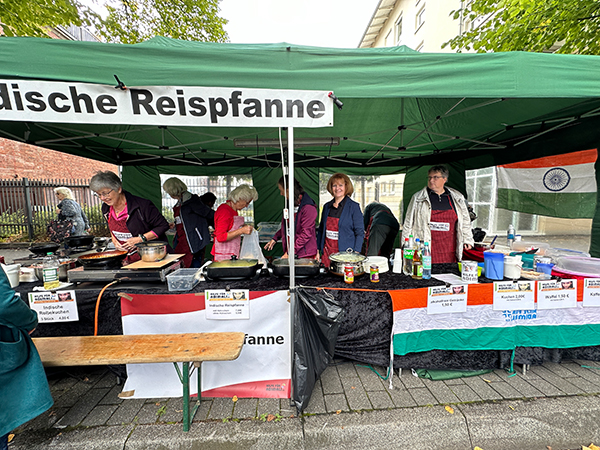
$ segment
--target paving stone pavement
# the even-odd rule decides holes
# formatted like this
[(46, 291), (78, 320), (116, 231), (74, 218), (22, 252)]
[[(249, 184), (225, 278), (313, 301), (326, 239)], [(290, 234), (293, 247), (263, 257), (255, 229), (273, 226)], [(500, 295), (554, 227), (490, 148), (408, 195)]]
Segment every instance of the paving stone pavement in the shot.
[[(215, 443), (222, 430), (216, 427), (212, 432), (212, 441), (204, 434), (198, 435), (200, 429), (210, 430), (219, 424), (238, 424), (232, 446), (223, 448), (255, 448), (247, 442), (260, 440), (262, 448), (266, 436), (278, 443), (271, 448), (300, 448), (312, 448), (309, 443), (328, 448), (327, 426), (332, 423), (354, 422), (353, 415), (371, 420), (381, 414), (421, 415), (430, 411), (432, 416), (450, 414), (447, 410), (437, 411), (448, 405), (460, 411), (471, 411), (474, 405), (483, 408), (504, 403), (514, 410), (521, 402), (562, 400), (574, 405), (582, 399), (597, 400), (600, 419), (600, 363), (585, 361), (567, 361), (560, 364), (550, 363), (532, 367), (524, 374), (520, 370), (513, 374), (498, 370), (479, 376), (439, 381), (417, 378), (408, 370), (403, 370), (401, 376), (395, 371), (390, 382), (381, 378), (386, 372), (385, 368), (367, 366), (343, 360), (337, 360), (325, 370), (316, 385), (309, 403), (300, 418), (288, 399), (239, 399), (234, 402), (232, 398), (205, 398), (194, 419), (191, 434), (182, 432), (182, 399), (122, 399), (117, 396), (121, 389), (116, 376), (105, 367), (71, 368), (65, 371), (48, 372), (50, 386), (55, 403), (49, 411), (17, 429), (9, 448), (13, 450), (45, 448), (94, 448), (86, 445), (90, 438), (100, 448), (145, 448), (142, 443), (135, 444), (133, 437), (140, 440), (153, 436), (153, 445), (162, 442), (157, 448), (195, 448), (193, 443)], [(461, 418), (456, 432), (472, 434)], [(321, 436), (313, 426), (316, 422), (325, 424)], [(284, 428), (285, 433), (275, 439), (270, 432)], [(169, 437), (175, 436), (182, 446), (171, 446)], [(250, 441), (247, 434), (238, 435), (245, 426), (253, 437)], [(356, 448), (350, 440), (340, 448)], [(86, 437), (77, 447), (77, 436)], [(562, 447), (554, 445), (553, 450), (581, 447)], [(470, 448), (447, 444), (447, 448)], [(365, 426), (359, 419), (353, 427)], [(587, 445), (591, 442), (582, 441), (577, 445)], [(522, 448), (511, 444), (507, 448)], [(282, 436), (288, 432), (282, 445)], [(146, 434), (137, 431), (145, 429)], [(164, 441), (159, 440), (164, 433)]]

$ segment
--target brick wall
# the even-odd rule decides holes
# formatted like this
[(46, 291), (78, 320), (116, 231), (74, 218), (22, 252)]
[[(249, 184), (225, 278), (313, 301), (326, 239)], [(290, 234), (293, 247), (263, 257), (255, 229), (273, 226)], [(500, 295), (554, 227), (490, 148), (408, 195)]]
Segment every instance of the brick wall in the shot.
[(110, 170), (118, 174), (118, 166), (64, 153), (0, 138), (0, 161), (4, 161), (0, 165), (0, 179), (14, 178), (47, 179), (65, 178), (70, 179), (89, 179), (99, 170)]

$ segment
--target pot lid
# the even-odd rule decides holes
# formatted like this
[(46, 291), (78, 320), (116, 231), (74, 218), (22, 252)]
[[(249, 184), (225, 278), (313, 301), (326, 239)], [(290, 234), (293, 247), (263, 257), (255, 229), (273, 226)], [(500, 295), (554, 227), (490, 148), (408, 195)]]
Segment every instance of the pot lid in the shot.
[(340, 252), (330, 255), (329, 259), (332, 261), (347, 263), (358, 263), (364, 261), (367, 257), (349, 248), (344, 252)]

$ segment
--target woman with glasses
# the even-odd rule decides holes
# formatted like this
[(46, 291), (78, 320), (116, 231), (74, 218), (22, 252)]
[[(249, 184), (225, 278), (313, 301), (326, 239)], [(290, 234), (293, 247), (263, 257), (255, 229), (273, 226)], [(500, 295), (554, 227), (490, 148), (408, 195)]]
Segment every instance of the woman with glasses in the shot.
[(89, 221), (85, 213), (79, 204), (75, 201), (73, 193), (68, 187), (57, 187), (54, 190), (59, 202), (57, 206), (58, 220), (71, 220), (73, 227), (71, 234), (71, 236), (76, 236), (85, 235), (87, 230), (90, 228)]
[(448, 169), (442, 165), (437, 165), (430, 168), (428, 172), (428, 183), (426, 187), (414, 194), (408, 206), (402, 232), (402, 242), (411, 235), (431, 243), (432, 263), (446, 263), (459, 261), (462, 259), (463, 249), (471, 249), (474, 243), (471, 227), (471, 223), (465, 198), (459, 191), (445, 186), (449, 175)]
[[(96, 173), (90, 181), (90, 189), (103, 201), (102, 212), (107, 221), (113, 243), (118, 250), (125, 250), (130, 253), (127, 259), (128, 264), (140, 260), (140, 256), (135, 251), (138, 244), (154, 240), (168, 242), (165, 233), (170, 228), (167, 221), (151, 201), (134, 195), (123, 190), (120, 178), (114, 173), (110, 171)], [(167, 251), (172, 251), (169, 246)]]
[(214, 237), (214, 244), (211, 252), (215, 261), (229, 260), (233, 256), (239, 257), (240, 252), (242, 235), (248, 235), (252, 233), (253, 227), (249, 225), (244, 225), (244, 217), (239, 215), (237, 212), (246, 207), (253, 201), (258, 200), (258, 194), (255, 188), (246, 184), (242, 184), (230, 192), (227, 200), (217, 208), (214, 217), (215, 228)]

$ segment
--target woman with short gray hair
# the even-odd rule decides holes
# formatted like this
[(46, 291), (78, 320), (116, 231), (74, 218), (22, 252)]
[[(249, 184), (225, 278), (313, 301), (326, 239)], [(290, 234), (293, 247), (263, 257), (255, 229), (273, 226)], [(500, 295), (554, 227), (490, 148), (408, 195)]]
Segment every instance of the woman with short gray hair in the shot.
[(58, 221), (69, 220), (72, 222), (73, 227), (70, 236), (79, 236), (87, 234), (86, 231), (90, 229), (89, 219), (79, 204), (75, 201), (73, 193), (68, 187), (57, 187), (54, 190), (59, 202), (57, 206)]
[(241, 237), (243, 234), (248, 235), (252, 233), (253, 227), (249, 225), (244, 225), (244, 216), (239, 216), (238, 211), (246, 207), (253, 201), (258, 200), (258, 193), (255, 188), (246, 184), (242, 184), (229, 193), (228, 200), (217, 208), (214, 218), (215, 225), (214, 242), (212, 253), (214, 261), (229, 260), (233, 256), (239, 256), (241, 243)]
[[(169, 228), (168, 223), (155, 205), (149, 200), (134, 195), (124, 190), (120, 179), (113, 171), (97, 172), (90, 181), (90, 187), (97, 197), (103, 201), (102, 212), (108, 224), (112, 241), (118, 250), (125, 250), (129, 252), (127, 263), (131, 263), (141, 259), (136, 250), (136, 245), (157, 239), (168, 243), (165, 233)], [(168, 252), (173, 250), (167, 246)]]

